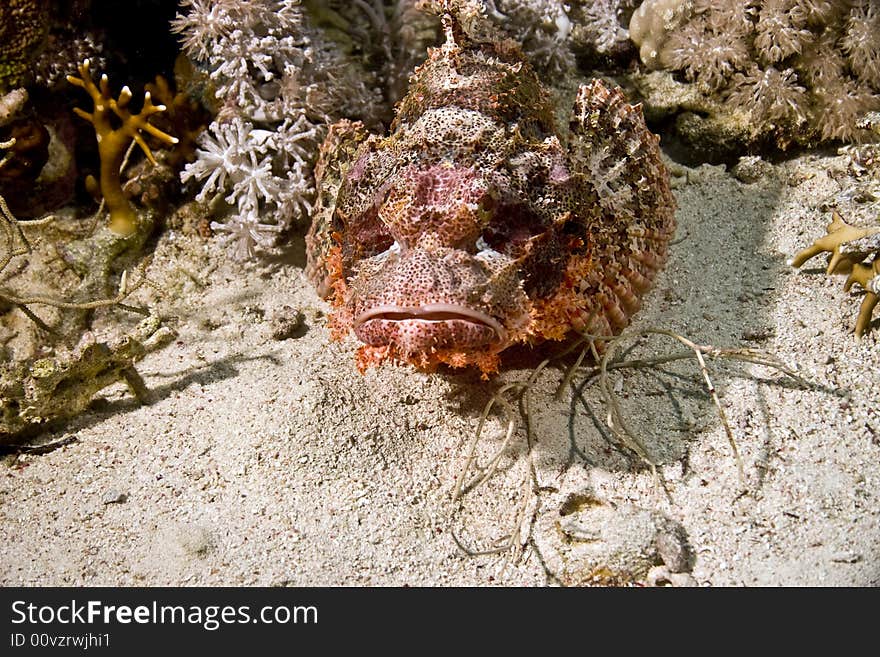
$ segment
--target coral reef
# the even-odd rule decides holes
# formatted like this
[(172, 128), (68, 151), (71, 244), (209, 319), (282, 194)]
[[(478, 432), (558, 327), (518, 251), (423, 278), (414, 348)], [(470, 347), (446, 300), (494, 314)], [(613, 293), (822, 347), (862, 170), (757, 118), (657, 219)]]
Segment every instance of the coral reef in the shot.
[[(4, 196), (0, 193), (0, 231), (2, 231), (2, 241), (0, 241), (0, 275), (2, 275), (15, 257), (29, 253), (29, 244), (22, 230), (20, 223), (13, 214)], [(4, 128), (8, 124), (13, 122), (28, 99), (27, 92), (22, 89), (18, 89), (0, 96), (0, 128)], [(0, 139), (0, 177), (14, 157), (17, 138), (13, 136), (6, 139)]]
[(164, 161), (170, 167), (176, 169), (182, 168), (183, 164), (196, 160), (196, 142), (198, 137), (207, 126), (210, 120), (209, 114), (188, 93), (181, 91), (175, 91), (164, 76), (158, 75), (153, 82), (145, 85), (146, 91), (166, 109), (161, 113), (156, 115), (152, 123), (166, 133), (175, 136), (176, 140)]
[(7, 125), (21, 110), (29, 98), (27, 92), (24, 88), (19, 88), (0, 95), (0, 127)]
[(39, 202), (31, 198), (37, 181), (50, 156), (50, 133), (46, 128), (32, 113), (27, 111), (29, 97), (24, 88), (11, 91), (0, 98), (0, 143), (5, 143), (5, 153), (3, 157), (3, 165), (0, 169), (0, 193), (7, 201), (8, 206), (16, 213), (33, 206), (39, 207)]
[[(153, 230), (155, 219), (150, 209), (136, 209), (123, 193), (120, 175), (128, 151), (137, 143), (151, 161), (155, 161), (146, 137), (167, 145), (178, 141), (149, 123), (149, 118), (165, 108), (153, 104), (147, 92), (140, 112), (134, 113), (128, 108), (133, 94), (124, 87), (117, 100), (110, 96), (108, 76), (103, 75), (98, 86), (91, 78), (89, 62), (85, 61), (79, 67), (80, 77), (70, 77), (71, 83), (87, 91), (95, 104), (92, 112), (75, 109), (77, 113), (94, 127), (100, 156), (102, 204), (91, 227), (85, 227), (67, 211), (61, 213), (66, 219), (51, 216), (37, 221), (18, 221), (1, 198), (3, 213), (1, 218), (4, 237), (0, 272), (6, 269), (13, 259), (21, 255), (18, 265), (5, 276), (4, 283), (16, 279), (17, 291), (0, 289), (0, 298), (21, 312), (34, 326), (37, 333), (24, 349), (26, 357), (42, 339), (44, 346), (76, 342), (89, 326), (95, 308), (120, 304), (122, 297), (106, 298), (117, 288), (116, 279), (120, 277), (124, 288), (127, 268), (136, 264), (141, 258), (141, 248)], [(16, 162), (19, 137), (15, 136), (0, 145), (5, 152), (2, 158), (1, 179), (7, 166)], [(39, 253), (33, 250), (25, 231), (45, 230)], [(28, 307), (35, 304), (48, 307), (53, 316), (42, 318)], [(20, 94), (17, 102), (6, 108), (5, 114), (23, 104), (25, 96)], [(98, 223), (105, 207), (110, 221)], [(47, 276), (47, 267), (53, 267), (57, 276)], [(33, 331), (12, 330), (13, 334), (29, 334)], [(11, 93), (1, 103), (8, 106)], [(93, 188), (99, 184), (92, 179)]]
[(0, 10), (0, 95), (27, 82), (33, 59), (45, 42), (49, 26), (49, 0), (4, 0)]
[(24, 178), (35, 178), (40, 172), (48, 159), (49, 132), (40, 122), (31, 117), (27, 117), (11, 122), (0, 130), (0, 141), (14, 140), (14, 144), (7, 151), (8, 161), (2, 172), (2, 182)]
[(693, 11), (693, 0), (645, 0), (632, 15), (629, 24), (629, 38), (639, 46), (639, 54), (643, 63), (650, 68), (659, 68), (664, 65), (660, 60), (660, 54), (670, 36)]
[(501, 29), (511, 37), (523, 44), (523, 49), (531, 64), (539, 68), (557, 74), (574, 70), (575, 60), (571, 47), (572, 22), (564, 3), (558, 0), (539, 0), (535, 2), (520, 0), (512, 0), (508, 2), (496, 2), (489, 15)]
[(75, 73), (78, 63), (88, 59), (96, 69), (102, 70), (106, 68), (107, 62), (103, 55), (103, 45), (92, 33), (75, 37), (69, 28), (65, 33), (58, 34), (50, 33), (48, 39), (48, 44), (36, 59), (34, 65), (34, 83), (47, 89), (56, 90), (67, 80), (67, 76)]
[(70, 124), (70, 118), (66, 121), (47, 120), (24, 88), (18, 88), (0, 97), (0, 141), (16, 140), (6, 151), (7, 162), (0, 172), (0, 195), (4, 196), (10, 208), (18, 216), (25, 219), (37, 217), (69, 201), (73, 196), (76, 168), (73, 155), (62, 134)]
[(270, 246), (276, 235), (295, 222), (308, 219), (314, 194), (312, 163), (325, 123), (342, 116), (364, 114), (373, 103), (376, 95), (366, 88), (357, 71), (338, 49), (310, 25), (309, 18), (298, 0), (251, 0), (233, 3), (226, 0), (185, 0), (180, 4), (185, 11), (173, 22), (173, 30), (180, 35), (185, 53), (203, 70), (207, 71), (209, 99), (220, 112), (199, 140), (195, 159), (181, 175), (182, 181), (202, 182), (197, 199), (205, 203), (214, 197), (224, 197), (229, 206), (221, 220), (211, 223), (213, 229), (226, 233), (233, 243), (233, 254), (241, 259), (253, 254), (257, 245)]
[(206, 134), (200, 138), (195, 162), (188, 164), (181, 176), (183, 182), (193, 178), (204, 182), (195, 199), (205, 203), (212, 195), (228, 193), (224, 200), (236, 207), (236, 213), (224, 222), (211, 222), (211, 229), (227, 234), (233, 245), (233, 256), (240, 260), (253, 256), (256, 245), (272, 246), (275, 236), (296, 219), (307, 217), (311, 209), (312, 184), (309, 151), (302, 143), (314, 142), (317, 127), (310, 123), (304, 114), (300, 114), (295, 122), (287, 121), (274, 131), (257, 128), (249, 121), (236, 116), (227, 123), (213, 123)]
[[(868, 111), (880, 109), (880, 8), (874, 0), (785, 0), (709, 2), (705, 0), (647, 0), (632, 16), (629, 34), (639, 46), (642, 60), (648, 67), (674, 72), (681, 84), (696, 87), (697, 97), (688, 96), (689, 91), (678, 90), (680, 101), (674, 111), (684, 109), (688, 116), (679, 116), (678, 133), (686, 140), (709, 146), (720, 139), (734, 146), (771, 144), (784, 150), (793, 144), (810, 145), (830, 141), (849, 141), (870, 138), (870, 132), (857, 128), (857, 120)], [(646, 112), (670, 113), (670, 91), (675, 87), (656, 74), (635, 80), (646, 101)]]
[[(56, 251), (81, 250), (76, 259), (90, 272), (78, 284), (78, 293), (91, 288), (96, 280), (102, 287), (108, 282), (110, 265), (122, 251), (131, 246), (132, 236), (122, 237), (103, 226), (91, 238), (62, 245), (60, 239), (39, 242), (40, 250), (36, 252), (26, 232), (51, 226), (56, 219), (52, 216), (39, 221), (20, 222), (13, 214), (0, 194), (0, 273), (4, 287), (0, 291), (3, 315), (0, 331), (2, 362), (0, 366), (0, 444), (9, 442), (49, 421), (74, 416), (87, 407), (95, 393), (116, 381), (125, 380), (140, 401), (150, 402), (150, 394), (134, 366), (146, 353), (167, 344), (174, 335), (156, 316), (149, 316), (131, 333), (121, 338), (99, 343), (91, 332), (81, 330), (85, 316), (99, 307), (123, 306), (123, 301), (146, 280), (143, 275), (136, 285), (129, 287), (126, 272), (122, 274), (119, 293), (112, 299), (78, 301), (42, 293), (49, 287), (54, 293), (69, 286), (70, 277), (52, 275), (48, 262), (57, 261)], [(27, 94), (13, 92), (0, 97), (0, 127), (13, 122), (27, 99)], [(21, 134), (0, 142), (0, 174), (14, 159)], [(43, 306), (54, 310), (57, 321), (51, 327), (31, 306)], [(98, 134), (114, 139), (113, 131), (102, 133), (100, 126), (108, 117), (99, 118), (96, 98), (95, 124)], [(71, 352), (63, 347), (63, 341), (73, 337), (75, 331), (79, 343)], [(86, 62), (81, 68), (81, 86), (89, 87), (88, 66)], [(8, 347), (12, 340), (17, 340), (24, 357)], [(18, 278), (19, 291), (13, 290), (6, 285)], [(128, 100), (121, 98), (116, 110), (124, 110)], [(65, 311), (74, 311), (74, 319), (64, 315)], [(27, 323), (28, 331), (21, 330), (21, 320)], [(21, 285), (24, 271), (30, 280)], [(142, 312), (139, 308), (125, 305), (127, 309)], [(106, 93), (106, 77), (101, 82)], [(104, 92), (101, 102), (108, 99)]]
[[(345, 0), (304, 0), (303, 4), (313, 22), (351, 58), (361, 60), (364, 78), (372, 78), (371, 84), (382, 89), (387, 110), (404, 94), (408, 78), (414, 67), (424, 59), (427, 47), (438, 44), (439, 36), (439, 22), (434, 14), (424, 10), (424, 0), (358, 0), (352, 3)], [(389, 122), (391, 117), (377, 108), (376, 117)]]
[(98, 17), (92, 6), (94, 0), (69, 0), (63, 3), (52, 1), (45, 44), (32, 61), (33, 77), (33, 87), (56, 93), (65, 93), (67, 85), (66, 76), (77, 73), (76, 68), (82, 60), (89, 59), (96, 70), (106, 70), (107, 62), (103, 55), (107, 37), (106, 32), (95, 24)]
[(631, 49), (629, 32), (627, 28), (631, 15), (638, 4), (637, 0), (583, 0), (566, 4), (573, 24), (572, 37), (573, 48), (577, 54), (594, 52), (598, 56), (619, 58), (630, 53)]
[(497, 0), (487, 3), (489, 10), (486, 15), (504, 32), (521, 43), (527, 58), (538, 70), (558, 74), (576, 70), (576, 57), (584, 60), (585, 65), (607, 64), (610, 60), (625, 59), (632, 49), (627, 26), (631, 14), (637, 4), (636, 0), (576, 0), (570, 3), (559, 0)]
[(320, 291), (332, 295), (336, 311), (332, 320), (339, 334), (352, 330), (365, 345), (357, 356), (360, 367), (395, 358), (427, 369), (443, 362), (454, 367), (477, 366), (485, 375), (497, 369), (500, 352), (513, 344), (565, 339), (574, 330), (609, 336), (623, 329), (640, 304), (639, 299), (665, 261), (666, 246), (674, 230), (674, 202), (655, 136), (647, 131), (640, 111), (626, 102), (621, 91), (597, 80), (580, 87), (568, 131), (556, 130), (555, 112), (535, 71), (527, 64), (517, 43), (494, 31), (469, 0), (441, 3), (450, 13), (443, 13), (445, 44), (429, 50), (427, 61), (415, 71), (387, 137), (365, 136), (362, 126), (346, 121), (333, 127), (322, 149), (319, 203), (307, 241), (308, 273)]

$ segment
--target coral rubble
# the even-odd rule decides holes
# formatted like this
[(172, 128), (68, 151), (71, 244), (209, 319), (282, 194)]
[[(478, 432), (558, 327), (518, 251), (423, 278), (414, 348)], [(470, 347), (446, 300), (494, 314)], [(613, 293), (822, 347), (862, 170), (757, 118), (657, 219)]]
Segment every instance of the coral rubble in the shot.
[(522, 44), (525, 53), (531, 64), (539, 70), (557, 74), (570, 72), (576, 69), (576, 59), (582, 59), (589, 64), (596, 64), (626, 57), (632, 49), (627, 26), (637, 0), (576, 0), (570, 3), (559, 0), (496, 0), (487, 15), (499, 28)]
[(173, 339), (175, 333), (153, 316), (146, 319), (130, 334), (108, 342), (98, 342), (91, 333), (85, 334), (76, 348), (69, 352), (50, 357), (0, 365), (0, 444), (8, 441), (17, 434), (52, 420), (72, 417), (83, 411), (99, 391), (118, 381), (126, 381), (136, 396), (143, 402), (150, 402), (149, 394), (134, 365), (147, 354), (160, 348)]

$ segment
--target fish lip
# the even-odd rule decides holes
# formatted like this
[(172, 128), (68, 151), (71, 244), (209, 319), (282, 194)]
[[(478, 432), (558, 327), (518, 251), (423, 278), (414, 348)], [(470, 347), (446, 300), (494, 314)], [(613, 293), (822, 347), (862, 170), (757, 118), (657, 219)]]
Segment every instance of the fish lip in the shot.
[(373, 319), (399, 320), (412, 319), (427, 321), (434, 321), (461, 320), (484, 325), (495, 331), (498, 343), (505, 343), (507, 339), (507, 332), (501, 323), (490, 315), (463, 305), (447, 303), (434, 303), (417, 306), (379, 305), (373, 307), (357, 316), (352, 324), (354, 329)]

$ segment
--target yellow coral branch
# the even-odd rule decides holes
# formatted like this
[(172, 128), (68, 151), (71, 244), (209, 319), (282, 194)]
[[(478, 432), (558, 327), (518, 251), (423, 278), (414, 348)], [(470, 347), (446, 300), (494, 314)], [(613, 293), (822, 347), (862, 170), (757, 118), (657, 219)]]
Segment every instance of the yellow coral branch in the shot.
[(855, 334), (860, 337), (867, 329), (871, 321), (873, 312), (880, 299), (877, 293), (880, 286), (880, 256), (876, 256), (871, 265), (856, 263), (848, 277), (844, 287), (844, 291), (849, 291), (855, 282), (867, 291), (860, 308), (855, 329)]
[(847, 224), (836, 210), (834, 211), (832, 221), (826, 228), (826, 235), (816, 241), (810, 246), (800, 251), (791, 259), (790, 264), (797, 268), (813, 257), (823, 252), (832, 253), (827, 269), (828, 274), (834, 273), (842, 263), (849, 261), (847, 255), (841, 252), (840, 247), (847, 243), (875, 234), (880, 233), (880, 227), (860, 228)]
[[(117, 100), (111, 97), (107, 75), (102, 75), (98, 87), (91, 77), (90, 60), (86, 59), (77, 67), (81, 77), (67, 76), (68, 82), (85, 90), (92, 99), (94, 108), (91, 113), (74, 107), (75, 114), (92, 123), (95, 129), (100, 159), (100, 188), (110, 215), (109, 229), (125, 237), (136, 231), (136, 217), (135, 210), (124, 196), (120, 179), (120, 170), (127, 147), (132, 140), (140, 147), (151, 163), (156, 163), (155, 157), (143, 137), (144, 132), (169, 145), (177, 144), (178, 139), (148, 123), (149, 116), (166, 110), (165, 105), (154, 105), (149, 92), (145, 92), (143, 107), (139, 113), (133, 114), (128, 107), (133, 95), (128, 86), (123, 87)], [(113, 128), (112, 114), (116, 116), (122, 124)]]
[(824, 252), (832, 253), (826, 273), (831, 274), (839, 270), (850, 271), (843, 290), (848, 292), (856, 282), (867, 291), (860, 308), (855, 328), (856, 336), (861, 337), (869, 327), (873, 312), (880, 300), (880, 255), (876, 254), (871, 264), (864, 264), (860, 261), (868, 254), (864, 252), (842, 253), (841, 246), (880, 233), (880, 227), (859, 228), (846, 223), (838, 212), (834, 211), (832, 221), (826, 228), (826, 235), (818, 239), (810, 246), (797, 253), (788, 263), (797, 268), (811, 258)]

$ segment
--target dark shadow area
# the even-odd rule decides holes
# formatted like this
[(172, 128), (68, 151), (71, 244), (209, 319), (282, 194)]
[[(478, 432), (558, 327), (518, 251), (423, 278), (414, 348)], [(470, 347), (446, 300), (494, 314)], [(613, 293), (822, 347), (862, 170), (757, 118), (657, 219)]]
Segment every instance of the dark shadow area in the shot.
[[(610, 370), (609, 380), (630, 431), (645, 447), (648, 456), (657, 466), (681, 461), (683, 474), (687, 474), (691, 446), (698, 435), (720, 424), (721, 420), (707, 388), (696, 357), (690, 356), (676, 363)], [(567, 454), (560, 453), (560, 443), (542, 434), (540, 428), (526, 441), (526, 427), (529, 422), (520, 399), (522, 388), (509, 389), (504, 397), (516, 411), (517, 434), (504, 451), (512, 463), (531, 449), (555, 462), (563, 462), (566, 469), (580, 464), (608, 471), (638, 472), (648, 469), (649, 465), (617, 438), (606, 424), (608, 408), (599, 391), (599, 373), (592, 370), (592, 361), (588, 357), (583, 364), (592, 373), (574, 376), (567, 387), (554, 398), (547, 399), (544, 393), (529, 392), (531, 413), (543, 411), (550, 404), (567, 404)], [(840, 398), (847, 397), (844, 390), (789, 377), (782, 372), (766, 377), (752, 375), (746, 370), (751, 364), (731, 361), (710, 363), (712, 380), (723, 401), (723, 391), (733, 380), (747, 380), (759, 387), (808, 390)], [(477, 422), (489, 402), (512, 382), (482, 381), (473, 372), (454, 375), (456, 385), (450, 400), (458, 403), (458, 411)], [(675, 347), (668, 342), (646, 344), (641, 340), (620, 350), (617, 362), (651, 358), (674, 351)], [(535, 388), (546, 387), (549, 380), (558, 386), (576, 358), (576, 353), (551, 362)], [(764, 435), (770, 437), (771, 416), (764, 407), (757, 417), (750, 413), (746, 423), (760, 424)], [(497, 403), (488, 417), (504, 420), (503, 408)], [(516, 379), (521, 385), (527, 381), (528, 373)], [(484, 430), (483, 440), (493, 441)], [(499, 437), (492, 449), (501, 445)], [(731, 468), (736, 466), (731, 454)]]
[[(641, 392), (628, 393), (621, 389), (618, 399), (631, 431), (636, 433), (647, 449), (649, 457), (658, 465), (681, 461), (683, 475), (688, 474), (689, 452), (695, 436), (722, 422), (704, 381), (696, 357), (677, 364), (676, 370), (666, 366), (612, 372), (615, 381), (624, 381)], [(570, 467), (578, 461), (605, 469), (621, 469), (621, 458), (626, 470), (645, 470), (648, 466), (616, 439), (605, 423), (606, 405), (598, 392), (598, 375), (592, 375), (572, 384), (569, 411), (568, 437), (571, 447), (566, 467)], [(749, 375), (746, 363), (727, 363), (713, 366), (713, 383), (747, 379), (759, 387), (810, 390), (841, 398), (846, 397), (846, 391), (794, 379), (781, 373), (777, 377), (765, 378)], [(766, 406), (761, 404), (759, 420), (750, 409), (744, 421), (749, 425), (761, 424), (760, 429), (769, 441), (771, 418)], [(584, 416), (596, 433), (584, 431), (583, 421), (578, 423), (578, 416)], [(634, 380), (642, 378), (641, 386)], [(765, 450), (770, 448), (765, 440)]]
[(295, 225), (282, 235), (282, 248), (275, 253), (263, 254), (261, 258), (263, 262), (276, 266), (280, 269), (290, 268), (304, 270), (306, 266), (306, 251), (305, 236), (308, 230), (309, 225)]
[(728, 144), (717, 142), (696, 144), (680, 135), (676, 124), (681, 114), (674, 115), (647, 122), (651, 131), (662, 136), (663, 152), (674, 161), (689, 167), (697, 167), (703, 164), (724, 165), (729, 168), (737, 164), (740, 158), (747, 156), (759, 156), (766, 161), (775, 164), (780, 164), (794, 159), (808, 153), (829, 156), (835, 155), (841, 143), (826, 144), (820, 147), (810, 147), (794, 145), (784, 151), (777, 148), (773, 138), (768, 136), (763, 140), (746, 146), (736, 142)]
[(75, 23), (98, 26), (105, 40), (103, 46), (108, 55), (109, 72), (126, 76), (127, 80), (141, 85), (152, 80), (157, 73), (173, 80), (173, 70), (179, 47), (176, 35), (170, 32), (170, 24), (178, 12), (178, 0), (129, 0), (122, 2), (115, 0), (93, 0), (87, 11), (79, 10), (68, 18)]

